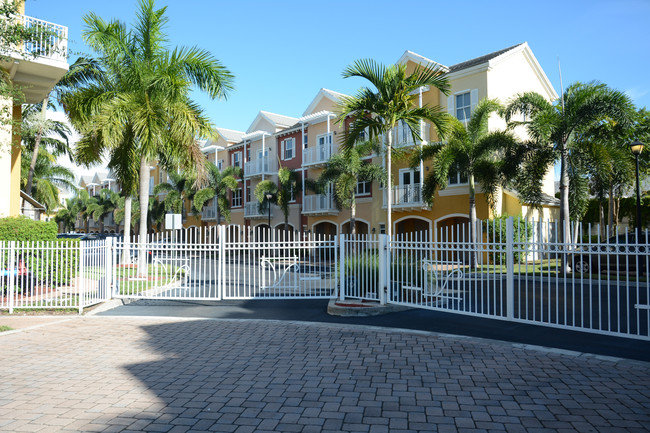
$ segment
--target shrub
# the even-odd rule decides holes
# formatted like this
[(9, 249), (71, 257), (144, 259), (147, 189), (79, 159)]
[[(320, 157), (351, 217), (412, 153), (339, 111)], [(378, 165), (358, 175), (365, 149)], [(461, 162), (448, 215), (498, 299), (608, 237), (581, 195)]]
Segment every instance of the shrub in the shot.
[[(491, 245), (494, 250), (503, 252), (491, 252), (489, 255), (493, 264), (505, 264), (506, 255), (505, 251), (506, 233), (506, 221), (510, 216), (505, 214), (488, 221), (484, 229), (487, 235), (487, 240)], [(526, 220), (520, 215), (513, 217), (513, 239), (515, 251), (513, 255), (515, 263), (520, 263), (524, 261), (528, 253), (522, 250), (526, 247), (525, 243), (529, 242), (532, 238), (533, 230), (532, 225), (526, 223)]]
[(6, 218), (0, 218), (0, 241), (39, 241), (56, 240), (58, 230), (55, 222), (34, 221), (25, 217), (8, 217)]

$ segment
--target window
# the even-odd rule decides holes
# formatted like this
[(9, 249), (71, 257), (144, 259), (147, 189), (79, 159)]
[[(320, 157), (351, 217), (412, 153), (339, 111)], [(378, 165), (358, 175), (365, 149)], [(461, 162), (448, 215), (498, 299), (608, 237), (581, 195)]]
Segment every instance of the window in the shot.
[(240, 187), (239, 189), (233, 190), (232, 193), (232, 207), (241, 207), (242, 205), (242, 190)]
[(380, 223), (379, 226), (380, 235), (381, 234), (386, 234), (386, 227), (384, 223)]
[(332, 143), (332, 134), (330, 133), (331, 134), (327, 134), (319, 135), (317, 138), (317, 142), (318, 146), (324, 146)]
[(241, 167), (241, 159), (242, 153), (240, 152), (234, 152), (232, 155), (232, 161), (231, 165), (234, 167), (242, 168)]
[(285, 160), (293, 159), (295, 154), (295, 140), (294, 138), (290, 138), (283, 141), (282, 144), (283, 151), (283, 155), (282, 159)]
[(308, 146), (308, 136), (309, 135), (305, 134), (303, 136), (303, 148), (307, 148)]
[(248, 186), (246, 188), (246, 203), (250, 203), (251, 201), (251, 188), (252, 187)]
[(470, 91), (465, 93), (461, 94), (455, 96), (456, 116), (460, 121), (466, 121), (470, 119), (471, 113), (471, 108)]
[(458, 166), (456, 165), (451, 167), (449, 173), (448, 185), (456, 185), (467, 184), (468, 181), (466, 173), (460, 172)]
[(223, 170), (223, 166), (224, 160), (222, 159), (220, 160), (218, 160), (216, 165), (217, 165), (218, 170)]
[(361, 181), (357, 183), (356, 191), (356, 195), (359, 196), (366, 196), (371, 194), (371, 182), (369, 181)]
[(295, 185), (291, 185), (290, 193), (290, 197), (289, 202), (295, 202), (296, 200), (295, 190), (296, 191)]
[(246, 149), (246, 161), (249, 162), (250, 162), (251, 159), (250, 155), (251, 151), (250, 153), (250, 148)]

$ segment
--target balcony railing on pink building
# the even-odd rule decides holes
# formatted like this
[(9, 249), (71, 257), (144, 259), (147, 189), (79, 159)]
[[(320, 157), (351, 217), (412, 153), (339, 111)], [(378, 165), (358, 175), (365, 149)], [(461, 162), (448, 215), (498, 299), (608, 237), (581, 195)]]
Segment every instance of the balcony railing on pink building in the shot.
[(326, 214), (339, 212), (338, 211), (332, 194), (315, 194), (313, 195), (305, 195), (303, 203), (303, 214)]

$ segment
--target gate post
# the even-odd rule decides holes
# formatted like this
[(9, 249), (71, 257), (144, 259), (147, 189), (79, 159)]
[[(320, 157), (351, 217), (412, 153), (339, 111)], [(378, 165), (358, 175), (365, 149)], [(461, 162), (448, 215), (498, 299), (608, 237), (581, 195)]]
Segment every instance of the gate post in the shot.
[(514, 234), (513, 217), (508, 217), (506, 221), (506, 300), (506, 305), (507, 319), (512, 320), (514, 319), (514, 275), (513, 271), (514, 265), (514, 261), (513, 244)]
[(390, 298), (390, 290), (388, 290), (388, 274), (387, 270), (389, 261), (388, 260), (388, 248), (387, 235), (383, 234), (380, 234), (378, 240), (378, 251), (379, 279), (378, 290), (380, 291), (379, 296), (380, 304), (385, 305), (388, 297)]
[(113, 290), (112, 286), (113, 276), (113, 265), (112, 260), (114, 255), (113, 252), (113, 238), (108, 236), (105, 240), (106, 253), (105, 256), (105, 280), (104, 291), (105, 289), (104, 300), (109, 301), (112, 297)]
[(79, 255), (78, 259), (79, 261), (77, 282), (78, 280), (78, 311), (81, 316), (83, 314), (84, 302), (84, 277), (83, 272), (84, 250), (84, 241), (80, 239), (79, 246)]
[(9, 285), (8, 291), (9, 299), (9, 314), (13, 314), (14, 302), (14, 295), (15, 289), (14, 285), (18, 278), (18, 273), (15, 268), (16, 265), (15, 260), (15, 241), (9, 241), (9, 267), (8, 271), (9, 279), (8, 277)]
[(227, 231), (224, 225), (217, 226), (218, 246), (218, 256), (217, 260), (218, 265), (217, 280), (217, 295), (219, 300), (223, 299), (223, 290), (224, 292), (223, 284), (225, 273), (225, 238)]
[(340, 270), (339, 291), (339, 299), (344, 301), (345, 297), (345, 234), (341, 234), (336, 237), (339, 243), (339, 266)]

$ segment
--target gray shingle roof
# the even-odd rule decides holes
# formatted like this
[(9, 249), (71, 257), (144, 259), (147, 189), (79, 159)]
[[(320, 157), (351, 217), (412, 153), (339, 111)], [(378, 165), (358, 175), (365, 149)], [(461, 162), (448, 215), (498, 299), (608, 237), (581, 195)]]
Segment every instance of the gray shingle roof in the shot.
[(497, 51), (456, 64), (449, 67), (452, 73), (457, 71), (488, 62), (488, 61), (501, 55), (523, 44), (524, 43), (520, 43), (510, 47)]

